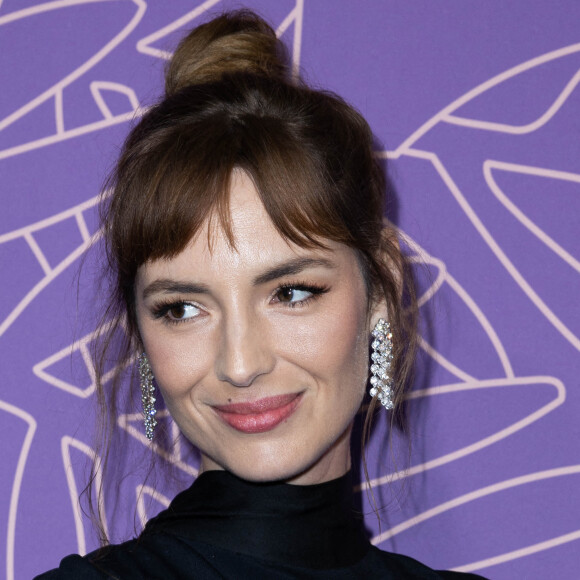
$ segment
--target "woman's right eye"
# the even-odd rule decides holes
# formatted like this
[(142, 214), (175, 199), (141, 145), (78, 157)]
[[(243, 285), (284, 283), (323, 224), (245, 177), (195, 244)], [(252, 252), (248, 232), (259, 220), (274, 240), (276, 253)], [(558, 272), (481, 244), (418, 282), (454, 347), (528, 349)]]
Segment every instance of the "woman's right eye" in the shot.
[(181, 303), (172, 307), (168, 311), (168, 315), (173, 319), (178, 320), (182, 320), (192, 318), (199, 314), (199, 309), (193, 305), (188, 303)]
[(154, 314), (156, 318), (164, 318), (167, 322), (176, 323), (183, 322), (198, 316), (201, 312), (200, 308), (191, 303), (185, 302), (176, 302), (178, 303), (167, 304), (156, 307)]

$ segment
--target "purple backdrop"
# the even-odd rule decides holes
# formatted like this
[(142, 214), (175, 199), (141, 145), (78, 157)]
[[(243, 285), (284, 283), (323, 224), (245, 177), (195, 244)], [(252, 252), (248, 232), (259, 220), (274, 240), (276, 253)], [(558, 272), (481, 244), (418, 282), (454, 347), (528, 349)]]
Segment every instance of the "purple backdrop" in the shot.
[[(309, 81), (338, 92), (362, 111), (379, 137), (399, 199), (392, 211), (415, 259), (428, 265), (421, 277), (421, 304), (433, 324), (424, 330), (417, 385), (410, 401), (413, 448), (409, 459), (404, 444), (393, 456), (384, 445), (384, 421), (374, 430), (369, 449), (369, 471), (383, 509), (380, 529), (364, 489), (357, 492), (375, 543), (386, 549), (400, 551), (436, 567), (479, 571), (492, 579), (576, 577), (580, 535), (580, 397), (579, 392), (580, 296), (580, 155), (580, 4), (574, 0), (453, 1), (405, 0), (255, 0), (245, 4), (262, 12), (277, 28)], [(96, 538), (75, 500), (85, 481), (87, 462), (93, 460), (91, 441), (94, 405), (89, 353), (100, 291), (93, 280), (97, 263), (90, 253), (77, 280), (81, 258), (96, 237), (96, 196), (132, 119), (161, 92), (161, 67), (181, 34), (216, 11), (241, 4), (222, 0), (144, 0), (39, 2), (35, 0), (0, 0), (0, 299), (0, 577), (23, 579), (56, 565), (65, 554), (95, 548)], [(129, 435), (125, 455), (136, 460), (118, 490), (108, 489), (103, 508), (111, 536), (118, 541), (138, 528), (196, 475), (196, 459), (178, 444), (154, 450), (175, 468), (172, 478), (145, 479), (146, 469), (137, 468), (146, 443), (136, 409), (127, 409), (117, 427)]]

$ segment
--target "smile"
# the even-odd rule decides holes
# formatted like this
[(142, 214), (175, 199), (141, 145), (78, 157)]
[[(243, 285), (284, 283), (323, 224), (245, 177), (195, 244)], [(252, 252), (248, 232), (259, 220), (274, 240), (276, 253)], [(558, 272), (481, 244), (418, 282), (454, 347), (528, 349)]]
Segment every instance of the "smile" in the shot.
[(214, 407), (216, 412), (228, 425), (237, 430), (246, 433), (262, 433), (273, 429), (292, 415), (301, 400), (303, 392), (264, 398), (253, 402), (238, 403)]

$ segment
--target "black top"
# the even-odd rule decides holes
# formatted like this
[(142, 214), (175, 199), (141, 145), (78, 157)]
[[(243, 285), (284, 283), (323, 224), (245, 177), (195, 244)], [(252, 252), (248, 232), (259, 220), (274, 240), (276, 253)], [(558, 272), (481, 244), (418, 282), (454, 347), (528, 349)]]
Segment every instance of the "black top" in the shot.
[(410, 558), (382, 551), (371, 545), (364, 534), (362, 518), (355, 516), (352, 507), (352, 483), (349, 475), (332, 481), (311, 486), (302, 486), (279, 483), (255, 483), (244, 481), (225, 471), (209, 471), (200, 475), (191, 487), (178, 495), (167, 509), (148, 522), (138, 539), (98, 550), (84, 557), (72, 556), (63, 559), (59, 568), (37, 577), (42, 580), (119, 578), (123, 580), (152, 579), (215, 579), (220, 578), (253, 579), (290, 578), (335, 579), (370, 578), (393, 579), (457, 579), (482, 578), (476, 575), (435, 571)]

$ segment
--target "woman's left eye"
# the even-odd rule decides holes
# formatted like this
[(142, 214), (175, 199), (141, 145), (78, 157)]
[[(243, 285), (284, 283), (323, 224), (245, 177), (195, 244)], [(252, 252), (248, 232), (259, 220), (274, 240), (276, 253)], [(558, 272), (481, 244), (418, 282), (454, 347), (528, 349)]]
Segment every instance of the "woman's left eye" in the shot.
[(299, 285), (285, 285), (278, 288), (275, 293), (273, 299), (274, 302), (288, 305), (290, 307), (302, 306), (307, 305), (310, 301), (315, 299), (328, 291), (328, 287), (302, 284), (301, 284)]
[(279, 302), (286, 303), (295, 303), (304, 301), (311, 297), (312, 297), (313, 293), (308, 290), (289, 287), (285, 287), (278, 290), (276, 296)]

